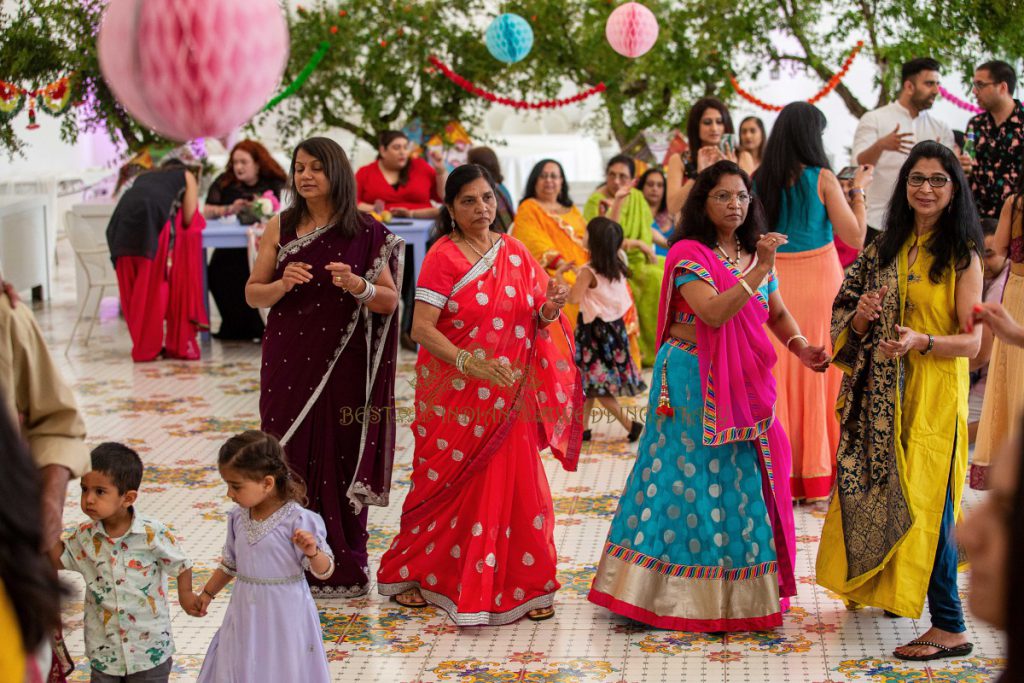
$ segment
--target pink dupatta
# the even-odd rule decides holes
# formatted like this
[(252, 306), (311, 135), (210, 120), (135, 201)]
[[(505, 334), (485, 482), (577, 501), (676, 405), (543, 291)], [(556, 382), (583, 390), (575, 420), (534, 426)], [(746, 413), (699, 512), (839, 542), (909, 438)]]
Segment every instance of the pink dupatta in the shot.
[[(796, 595), (794, 572), (795, 546), (795, 526), (791, 504), (791, 453), (788, 439), (780, 424), (775, 421), (776, 384), (772, 372), (777, 356), (764, 328), (769, 313), (768, 300), (759, 289), (744, 307), (720, 327), (713, 327), (696, 318), (697, 351), (703, 399), (702, 440), (705, 445), (714, 446), (740, 441), (755, 441), (761, 454), (765, 479), (763, 490), (775, 534), (779, 565), (780, 596), (786, 597)], [(736, 267), (724, 265), (711, 249), (694, 240), (686, 239), (674, 244), (666, 258), (666, 276), (662, 281), (657, 339), (661, 343), (667, 340), (675, 276), (691, 272), (720, 293), (736, 285), (742, 275)]]

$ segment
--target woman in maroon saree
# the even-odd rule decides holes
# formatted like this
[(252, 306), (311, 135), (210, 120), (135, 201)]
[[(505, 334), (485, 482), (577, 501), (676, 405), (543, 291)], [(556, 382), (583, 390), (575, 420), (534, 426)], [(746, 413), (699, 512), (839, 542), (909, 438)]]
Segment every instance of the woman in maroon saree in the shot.
[(575, 470), (582, 438), (582, 388), (573, 357), (572, 335), (562, 309), (567, 288), (552, 281), (520, 241), (493, 231), (497, 191), (485, 169), (468, 163), (452, 172), (447, 181), (440, 230), (443, 235), (426, 256), (417, 289), (412, 337), (421, 344), (417, 365), (414, 467), (410, 492), (404, 503), (400, 532), (383, 557), (378, 574), (378, 591), (409, 607), (439, 606), (459, 625), (503, 625), (526, 616), (535, 620), (550, 618), (557, 583), (552, 499), (539, 453), (548, 447), (568, 471)]
[(293, 206), (268, 223), (245, 295), (250, 306), (271, 308), (263, 341), (260, 408), (262, 430), (280, 439), (291, 467), (306, 481), (310, 508), (325, 519), (328, 542), (335, 555), (337, 569), (327, 582), (309, 579), (314, 592), (351, 598), (368, 592), (366, 505), (387, 506), (395, 442), (394, 393), (398, 329), (394, 322), (402, 271), (403, 241), (378, 222), (356, 211), (354, 175), (342, 148), (327, 138), (312, 138), (299, 144), (292, 159)]

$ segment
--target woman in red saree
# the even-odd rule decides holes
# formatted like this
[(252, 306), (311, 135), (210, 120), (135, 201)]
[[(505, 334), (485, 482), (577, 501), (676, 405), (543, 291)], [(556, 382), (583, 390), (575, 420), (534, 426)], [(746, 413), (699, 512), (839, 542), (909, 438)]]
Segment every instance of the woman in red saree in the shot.
[(387, 506), (395, 441), (395, 422), (378, 416), (393, 414), (398, 327), (395, 318), (402, 271), (403, 241), (378, 222), (357, 212), (354, 176), (343, 150), (329, 138), (311, 138), (298, 145), (292, 159), (293, 206), (268, 222), (245, 294), (251, 307), (270, 307), (263, 343), (260, 404), (261, 429), (280, 439), (290, 466), (307, 484), (308, 507), (324, 518), (329, 546), (335, 553), (336, 571), (326, 580), (309, 579), (314, 593), (351, 598), (368, 592), (367, 505)]
[(167, 154), (160, 169), (139, 174), (121, 197), (108, 224), (106, 234), (117, 277), (121, 304), (132, 341), (132, 359), (136, 362), (153, 361), (162, 355), (168, 358), (198, 360), (201, 356), (197, 335), (200, 330), (208, 328), (208, 319), (203, 298), (203, 270), (202, 233), (206, 223), (198, 208), (198, 183), (182, 159), (192, 158), (180, 149)]
[(412, 486), (404, 504), (400, 532), (383, 557), (378, 574), (379, 591), (408, 607), (439, 606), (459, 625), (503, 625), (525, 616), (537, 620), (553, 617), (553, 595), (557, 589), (552, 498), (538, 452), (548, 447), (569, 471), (575, 470), (582, 438), (582, 388), (573, 359), (572, 333), (562, 309), (567, 288), (552, 281), (520, 241), (493, 231), (496, 209), (496, 189), (485, 169), (471, 164), (459, 167), (447, 179), (439, 239), (425, 258), (417, 289), (413, 336), (422, 345), (418, 356), (414, 430), (415, 446)]

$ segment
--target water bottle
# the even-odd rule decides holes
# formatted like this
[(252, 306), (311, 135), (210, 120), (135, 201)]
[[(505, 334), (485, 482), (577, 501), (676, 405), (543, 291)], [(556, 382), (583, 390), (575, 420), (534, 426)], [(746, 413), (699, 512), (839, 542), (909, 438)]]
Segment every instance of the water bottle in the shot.
[(976, 135), (972, 130), (966, 134), (963, 152), (973, 160), (976, 158), (976, 146), (975, 148)]

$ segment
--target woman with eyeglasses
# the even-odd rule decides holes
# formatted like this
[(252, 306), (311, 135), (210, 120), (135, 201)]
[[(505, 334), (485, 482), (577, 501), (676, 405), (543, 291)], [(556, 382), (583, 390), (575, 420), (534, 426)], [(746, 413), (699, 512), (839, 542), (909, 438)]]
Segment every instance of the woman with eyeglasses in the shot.
[[(1024, 348), (1005, 342), (999, 334), (992, 345), (981, 417), (971, 468), (971, 487), (978, 489), (988, 489), (988, 468), (1017, 417), (1024, 411), (1024, 393), (1020, 390), (1024, 382)], [(993, 248), (998, 259), (1009, 259), (1009, 271), (1003, 292), (1002, 305), (1010, 319), (1024, 320), (1024, 171), (1019, 176), (1014, 192), (1005, 199), (993, 240)], [(1024, 169), (1024, 146), (1018, 154)]]
[[(788, 237), (788, 242), (779, 248), (776, 263), (780, 292), (804, 333), (824, 341), (826, 352), (831, 353), (829, 337), (832, 304), (843, 281), (843, 271), (833, 240), (836, 233), (848, 244), (861, 249), (867, 229), (864, 190), (872, 181), (872, 166), (859, 166), (851, 193), (844, 192), (831, 169), (822, 143), (827, 120), (818, 108), (805, 102), (792, 102), (781, 111), (767, 143), (761, 165), (754, 175), (755, 191), (764, 207), (770, 228)], [(843, 373), (833, 368), (823, 374), (810, 374), (777, 342), (774, 347), (780, 359), (773, 369), (778, 386), (777, 416), (791, 439), (793, 463), (792, 491), (795, 500), (810, 502), (828, 500), (834, 478), (834, 459), (839, 439), (839, 423), (833, 412)]]
[(833, 307), (832, 334), (836, 363), (845, 374), (837, 408), (842, 429), (837, 460), (837, 482), (825, 521), (817, 561), (817, 583), (839, 594), (851, 610), (863, 605), (881, 608), (893, 616), (919, 618), (927, 597), (932, 627), (893, 653), (897, 658), (918, 661), (965, 656), (971, 653), (957, 591), (958, 552), (953, 532), (960, 508), (968, 461), (968, 359), (977, 355), (981, 341), (981, 328), (971, 325), (972, 308), (980, 301), (983, 281), (981, 260), (982, 232), (967, 181), (953, 152), (935, 141), (917, 143), (903, 165), (887, 209), (885, 230), (852, 265)]
[(588, 599), (623, 616), (660, 628), (704, 632), (763, 630), (780, 626), (787, 599), (796, 594), (794, 574), (795, 534), (789, 487), (789, 443), (779, 422), (775, 418), (774, 353), (767, 330), (782, 340), (807, 368), (822, 372), (830, 361), (822, 346), (811, 346), (784, 305), (773, 271), (777, 249), (788, 241), (783, 234), (766, 233), (761, 204), (751, 196), (751, 181), (736, 163), (721, 160), (698, 176), (670, 244), (659, 309), (658, 351), (648, 405), (648, 423), (640, 442), (637, 458), (620, 500)]

